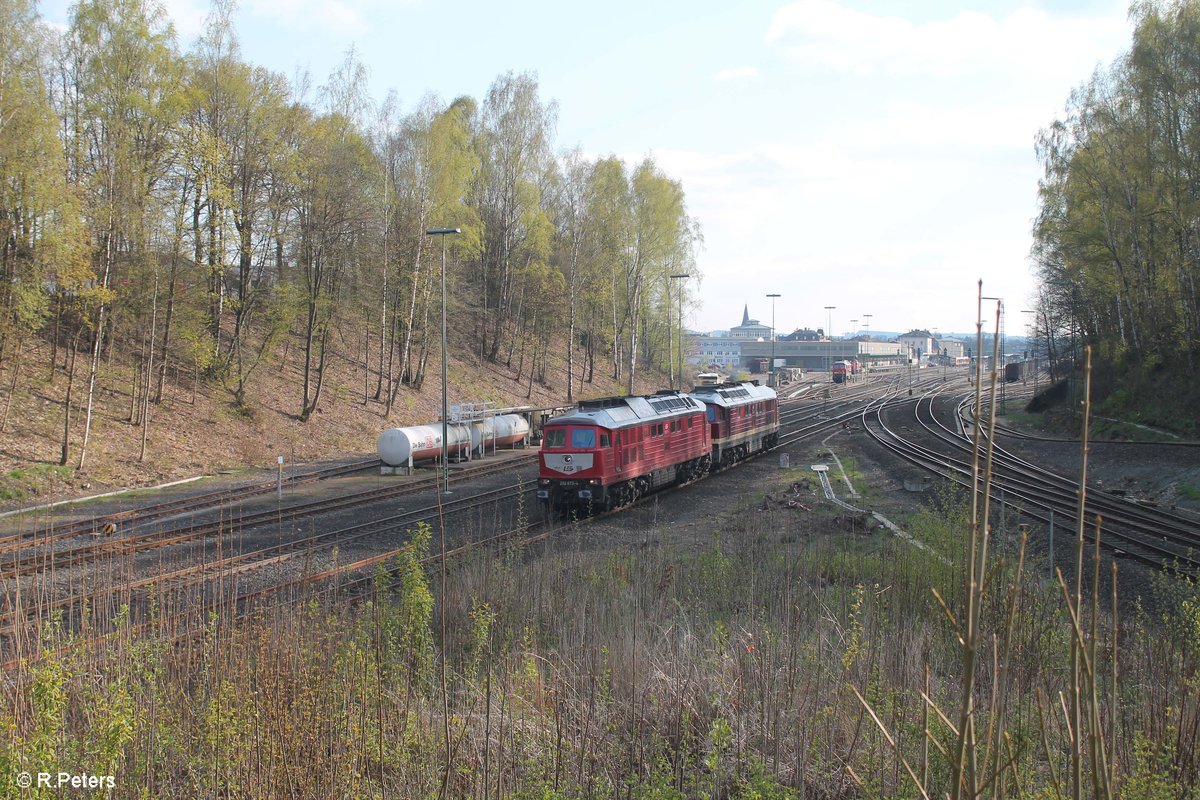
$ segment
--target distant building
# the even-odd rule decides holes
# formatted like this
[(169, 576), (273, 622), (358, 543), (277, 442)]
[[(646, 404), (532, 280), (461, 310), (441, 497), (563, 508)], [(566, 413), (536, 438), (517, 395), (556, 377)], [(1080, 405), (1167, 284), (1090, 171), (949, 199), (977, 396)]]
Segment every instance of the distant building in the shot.
[(814, 330), (809, 328), (798, 329), (789, 334), (779, 337), (779, 341), (784, 341), (801, 342), (799, 341), (809, 342), (822, 341), (824, 337), (823, 329)]
[(952, 339), (938, 339), (937, 346), (941, 349), (938, 351), (948, 358), (955, 358), (967, 356), (967, 348), (966, 343), (960, 340)]
[(915, 359), (935, 353), (936, 339), (928, 330), (916, 329), (901, 335), (897, 339), (903, 350), (907, 352), (909, 358)]
[(715, 332), (723, 335), (693, 335), (693, 345), (689, 350), (688, 362), (703, 366), (714, 366), (724, 368), (736, 368), (740, 361), (742, 339), (731, 336), (725, 331)]
[(760, 323), (757, 319), (750, 319), (748, 311), (748, 304), (744, 309), (742, 324), (738, 326), (731, 328), (730, 335), (734, 338), (756, 340), (760, 338), (770, 339), (771, 333), (771, 327)]
[(714, 331), (704, 335), (693, 335), (692, 340), (693, 344), (689, 351), (688, 362), (702, 366), (713, 366), (726, 369), (737, 369), (741, 363), (743, 343), (762, 340), (770, 342), (771, 328), (750, 317), (747, 304), (744, 308), (742, 323), (728, 330)]

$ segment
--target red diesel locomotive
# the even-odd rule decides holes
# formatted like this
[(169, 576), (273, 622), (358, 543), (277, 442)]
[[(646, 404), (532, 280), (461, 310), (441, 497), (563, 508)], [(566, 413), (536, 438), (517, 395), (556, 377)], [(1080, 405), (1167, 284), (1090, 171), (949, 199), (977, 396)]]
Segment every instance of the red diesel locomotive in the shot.
[(687, 482), (774, 444), (779, 433), (775, 391), (749, 383), (700, 387), (690, 395), (666, 390), (650, 396), (614, 397), (582, 401), (575, 410), (548, 421), (544, 428), (537, 497), (546, 507), (565, 512), (590, 509), (605, 510), (624, 505), (644, 494), (667, 485)]
[(773, 389), (759, 385), (755, 382), (744, 382), (695, 387), (690, 395), (705, 404), (710, 430), (712, 453), (711, 461), (713, 470), (725, 468), (758, 452), (773, 448), (778, 442), (779, 425), (777, 395)]
[(540, 463), (538, 498), (548, 506), (562, 510), (588, 507), (606, 509), (626, 504), (650, 490), (693, 479), (707, 472), (711, 458), (704, 405), (687, 395), (668, 390), (651, 396), (613, 397), (582, 401), (574, 411), (550, 420), (545, 424)]

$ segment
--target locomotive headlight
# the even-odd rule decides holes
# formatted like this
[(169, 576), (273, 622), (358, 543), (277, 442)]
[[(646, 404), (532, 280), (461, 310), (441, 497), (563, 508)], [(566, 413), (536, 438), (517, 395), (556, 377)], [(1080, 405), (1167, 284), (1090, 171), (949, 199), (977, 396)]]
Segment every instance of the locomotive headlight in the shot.
[(600, 481), (599, 479), (590, 479), (586, 481), (588, 485), (599, 485)]
[(538, 478), (538, 486), (548, 486), (551, 484), (551, 480), (546, 478)]

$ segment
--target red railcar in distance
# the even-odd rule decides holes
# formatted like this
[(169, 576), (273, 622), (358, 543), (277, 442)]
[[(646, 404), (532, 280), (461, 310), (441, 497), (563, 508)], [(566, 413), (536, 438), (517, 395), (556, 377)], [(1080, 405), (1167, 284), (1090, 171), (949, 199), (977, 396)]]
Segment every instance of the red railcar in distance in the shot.
[(835, 383), (845, 383), (847, 380), (849, 372), (847, 362), (843, 361), (833, 362), (832, 369), (832, 381)]
[(546, 422), (540, 460), (537, 497), (547, 508), (566, 513), (573, 511), (604, 510), (621, 506), (654, 489), (695, 479), (708, 472), (711, 461), (710, 437), (703, 404), (695, 398), (673, 391), (665, 391), (649, 396), (613, 397), (582, 401), (575, 410)]

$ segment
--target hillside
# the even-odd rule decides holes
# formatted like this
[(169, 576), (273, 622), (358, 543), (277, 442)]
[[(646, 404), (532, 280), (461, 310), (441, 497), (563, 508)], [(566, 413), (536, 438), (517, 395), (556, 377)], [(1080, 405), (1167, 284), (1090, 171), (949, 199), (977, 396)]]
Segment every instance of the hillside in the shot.
[[(346, 340), (339, 338), (332, 350), (322, 401), (307, 423), (298, 419), (302, 379), (298, 335), (255, 372), (242, 410), (234, 405), (232, 392), (218, 383), (170, 370), (161, 405), (151, 405), (146, 459), (139, 463), (142, 427), (130, 422), (135, 365), (122, 361), (119, 354), (109, 361), (102, 360), (96, 389), (96, 405), (84, 469), (78, 469), (84, 418), (86, 353), (80, 353), (72, 411), (72, 447), (67, 467), (58, 467), (67, 378), (61, 368), (49, 375), (50, 347), (42, 339), (26, 344), (6, 424), (0, 435), (0, 505), (7, 508), (120, 488), (143, 486), (220, 471), (271, 468), (279, 455), (302, 464), (346, 454), (373, 454), (378, 434), (387, 427), (427, 423), (440, 417), (440, 374), (436, 351), (430, 356), (428, 376), (420, 392), (402, 388), (389, 418), (383, 403), (373, 399), (378, 374), (364, 371), (361, 352), (347, 352)], [(565, 345), (551, 347), (547, 384), (529, 383), (528, 368), (517, 380), (518, 361), (481, 364), (461, 336), (451, 331), (448, 402), (493, 402), (500, 406), (562, 403), (566, 395)], [(582, 397), (621, 392), (609, 378), (608, 366), (597, 365), (596, 382), (583, 385)], [(13, 364), (9, 359), (0, 370), (0, 410), (10, 401)], [(639, 376), (640, 389), (653, 390), (665, 384), (655, 372)]]

